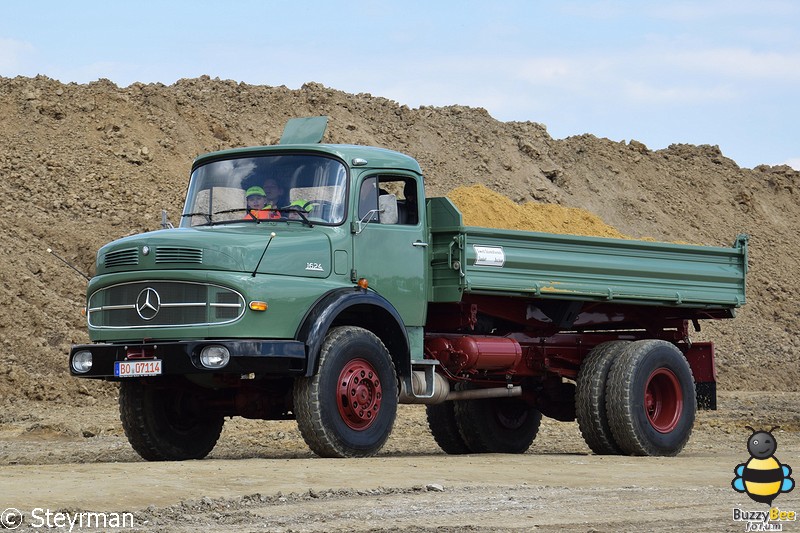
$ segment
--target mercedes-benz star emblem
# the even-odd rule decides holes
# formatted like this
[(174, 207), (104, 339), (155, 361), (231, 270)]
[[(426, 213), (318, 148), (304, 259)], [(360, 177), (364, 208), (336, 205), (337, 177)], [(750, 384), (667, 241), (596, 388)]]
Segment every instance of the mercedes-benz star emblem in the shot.
[(150, 287), (147, 287), (138, 294), (136, 301), (136, 310), (139, 316), (144, 320), (148, 321), (153, 319), (158, 314), (161, 304), (159, 295), (156, 290)]

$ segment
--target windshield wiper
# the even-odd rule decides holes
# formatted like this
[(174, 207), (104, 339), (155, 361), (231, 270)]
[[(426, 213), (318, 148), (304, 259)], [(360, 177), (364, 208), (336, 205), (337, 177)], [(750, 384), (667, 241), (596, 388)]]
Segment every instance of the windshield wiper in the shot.
[(208, 221), (204, 224), (199, 224), (196, 226), (212, 226), (216, 224), (220, 224), (250, 220), (250, 218), (227, 220), (213, 221), (213, 216), (238, 212), (246, 212), (249, 210), (245, 208), (236, 208), (234, 209), (228, 209), (210, 213), (204, 212), (196, 212), (184, 214), (181, 217), (203, 216)]
[(246, 208), (232, 208), (234, 209), (230, 209), (218, 211), (212, 213), (212, 216), (221, 214), (225, 214), (239, 212), (246, 212), (250, 210)]
[(208, 224), (212, 223), (212, 221), (211, 217), (208, 213), (202, 212), (193, 212), (195, 213), (190, 213), (182, 214), (181, 217), (185, 217), (202, 216), (206, 218)]
[[(267, 208), (259, 210), (246, 208), (236, 208), (223, 210), (210, 213), (199, 212), (183, 214), (182, 217), (199, 216), (203, 216), (207, 220), (206, 224), (200, 225), (209, 225), (224, 224), (242, 222), (253, 222), (260, 223), (265, 220), (292, 220), (285, 214), (290, 213), (297, 213), (301, 222), (309, 227), (313, 227), (313, 225), (306, 216), (306, 211), (300, 206), (292, 205), (279, 208)], [(281, 213), (281, 219), (262, 219), (252, 215), (251, 212), (266, 211)], [(246, 213), (246, 216), (241, 219), (225, 220), (214, 221), (213, 217), (218, 215), (229, 214), (239, 212)]]
[(299, 215), (304, 224), (309, 227), (313, 227), (313, 224), (309, 220), (306, 215), (306, 210), (302, 207), (298, 205), (292, 205), (288, 206), (275, 209), (269, 209), (272, 210), (277, 211), (280, 213), (295, 213)]

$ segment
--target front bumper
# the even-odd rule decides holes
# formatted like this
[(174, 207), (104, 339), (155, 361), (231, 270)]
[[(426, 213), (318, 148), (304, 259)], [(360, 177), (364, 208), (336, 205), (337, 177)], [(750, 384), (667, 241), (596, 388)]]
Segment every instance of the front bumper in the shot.
[[(305, 344), (299, 341), (289, 340), (257, 340), (237, 339), (235, 340), (215, 340), (143, 343), (73, 345), (70, 351), (69, 362), (70, 374), (76, 377), (103, 379), (113, 381), (128, 379), (115, 376), (114, 367), (116, 361), (146, 361), (150, 359), (162, 360), (162, 375), (222, 374), (239, 375), (255, 373), (260, 374), (283, 375), (293, 376), (304, 375), (307, 361)], [(224, 368), (212, 369), (204, 367), (200, 361), (200, 350), (209, 345), (223, 345), (230, 351), (230, 360)], [(89, 351), (92, 355), (91, 369), (83, 373), (76, 372), (72, 365), (73, 356), (80, 351)]]

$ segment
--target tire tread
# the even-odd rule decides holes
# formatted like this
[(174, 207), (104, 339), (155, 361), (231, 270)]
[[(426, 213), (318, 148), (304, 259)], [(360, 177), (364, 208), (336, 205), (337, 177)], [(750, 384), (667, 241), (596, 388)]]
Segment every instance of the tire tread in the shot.
[(146, 461), (156, 461), (202, 459), (212, 451), (220, 437), (224, 421), (223, 417), (209, 417), (194, 438), (177, 442), (169, 437), (168, 428), (160, 427), (155, 410), (158, 402), (157, 390), (151, 390), (139, 381), (121, 382), (119, 393), (119, 403), (120, 419), (125, 434), (133, 449)]
[[(615, 361), (609, 373), (606, 395), (606, 401), (609, 423), (615, 440), (623, 452), (629, 455), (648, 456), (675, 456), (682, 450), (691, 435), (696, 409), (696, 401), (694, 393), (694, 382), (688, 361), (675, 345), (666, 341), (657, 339), (648, 339), (634, 342)], [(676, 434), (674, 441), (667, 447), (659, 446), (647, 438), (645, 430), (635, 423), (638, 410), (643, 408), (634, 401), (634, 383), (646, 362), (647, 356), (654, 350), (664, 346), (673, 352), (674, 362), (685, 367), (692, 385), (690, 397), (693, 401), (684, 406), (686, 416), (692, 418), (684, 434)]]
[(614, 439), (609, 423), (606, 408), (606, 384), (609, 371), (614, 361), (630, 343), (630, 341), (615, 340), (600, 344), (594, 348), (584, 360), (580, 368), (577, 380), (576, 397), (576, 412), (578, 425), (585, 442), (594, 453), (600, 455), (617, 455), (621, 453), (621, 449)]
[(435, 441), (444, 452), (450, 455), (458, 455), (467, 454), (471, 452), (460, 433), (455, 416), (455, 408), (453, 400), (438, 404), (426, 405), (426, 411), (428, 426)]
[[(305, 442), (313, 452), (322, 457), (334, 458), (355, 457), (370, 457), (378, 452), (388, 437), (388, 433), (383, 437), (382, 441), (369, 450), (352, 449), (339, 441), (334, 433), (326, 426), (321, 401), (321, 374), (325, 372), (326, 364), (331, 355), (334, 346), (358, 335), (367, 335), (382, 351), (394, 377), (395, 367), (388, 351), (381, 340), (372, 332), (356, 326), (340, 326), (331, 329), (324, 341), (319, 356), (319, 371), (314, 376), (296, 379), (294, 385), (294, 409), (298, 427)], [(388, 427), (390, 432), (394, 421), (395, 412)], [(395, 389), (395, 399), (398, 394)], [(394, 408), (396, 412), (396, 399)]]

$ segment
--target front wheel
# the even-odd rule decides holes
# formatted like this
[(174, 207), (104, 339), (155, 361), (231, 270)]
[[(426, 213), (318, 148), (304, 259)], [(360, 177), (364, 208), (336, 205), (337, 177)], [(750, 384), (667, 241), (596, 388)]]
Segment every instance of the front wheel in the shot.
[(120, 416), (124, 431), (134, 450), (145, 460), (154, 461), (200, 459), (206, 456), (214, 447), (221, 433), (224, 422), (223, 416), (205, 414), (200, 406), (202, 402), (202, 392), (188, 385), (158, 386), (138, 381), (123, 381), (120, 386), (119, 402)]
[(389, 437), (395, 420), (398, 401), (398, 390), (394, 366), (387, 349), (378, 337), (371, 332), (360, 327), (345, 326), (333, 328), (327, 335), (320, 351), (318, 372), (314, 376), (296, 379), (294, 389), (294, 408), (299, 429), (310, 450), (323, 457), (367, 457), (377, 453)]
[(609, 373), (606, 392), (606, 404), (609, 423), (616, 442), (623, 451), (630, 455), (659, 456), (675, 456), (682, 450), (691, 435), (696, 413), (696, 398), (693, 376), (687, 360), (674, 344), (661, 340), (641, 340), (633, 343), (615, 360)]

